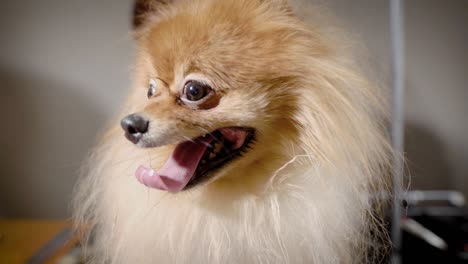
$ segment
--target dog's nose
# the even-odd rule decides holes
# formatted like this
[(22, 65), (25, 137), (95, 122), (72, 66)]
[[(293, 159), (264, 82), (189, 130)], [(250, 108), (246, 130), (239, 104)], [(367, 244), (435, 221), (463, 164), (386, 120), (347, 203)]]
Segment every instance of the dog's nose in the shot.
[(138, 114), (133, 114), (128, 116), (121, 120), (121, 125), (125, 132), (125, 137), (126, 135), (127, 139), (136, 144), (148, 130), (149, 125), (149, 121), (140, 115)]

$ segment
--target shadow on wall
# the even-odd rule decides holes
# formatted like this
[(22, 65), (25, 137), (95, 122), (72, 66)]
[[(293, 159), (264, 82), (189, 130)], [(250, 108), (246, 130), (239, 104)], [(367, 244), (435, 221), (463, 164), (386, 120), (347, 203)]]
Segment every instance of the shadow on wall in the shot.
[(438, 137), (425, 128), (412, 123), (407, 123), (405, 131), (405, 149), (408, 169), (411, 176), (410, 188), (414, 190), (444, 190), (453, 189), (452, 183), (450, 179), (453, 177), (452, 172), (445, 154), (444, 145)]
[(0, 100), (0, 112), (2, 116), (2, 128), (0, 132), (0, 195), (0, 216), (7, 217), (25, 217), (58, 218), (67, 217), (72, 190), (77, 177), (79, 168), (87, 152), (93, 144), (97, 132), (102, 128), (105, 117), (91, 102), (79, 94), (80, 90), (65, 83), (60, 83), (35, 76), (0, 69), (0, 82), (2, 93)]

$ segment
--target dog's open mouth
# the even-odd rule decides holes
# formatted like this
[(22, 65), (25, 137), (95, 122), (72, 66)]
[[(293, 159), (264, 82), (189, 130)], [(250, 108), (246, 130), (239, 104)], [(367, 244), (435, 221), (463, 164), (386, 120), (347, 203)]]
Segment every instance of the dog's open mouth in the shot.
[(203, 136), (178, 144), (172, 154), (163, 166), (160, 171), (156, 172), (152, 169), (141, 165), (136, 172), (136, 176), (139, 181), (149, 187), (160, 189), (175, 193), (189, 188), (208, 180), (213, 176), (213, 172), (240, 156), (247, 151), (255, 136), (255, 130), (250, 128), (228, 127), (230, 128), (222, 128)]

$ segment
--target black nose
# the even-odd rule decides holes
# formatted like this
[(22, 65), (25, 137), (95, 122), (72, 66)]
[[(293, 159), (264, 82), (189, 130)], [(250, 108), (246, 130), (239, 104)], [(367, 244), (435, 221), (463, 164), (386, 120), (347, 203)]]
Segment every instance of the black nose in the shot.
[(125, 135), (127, 139), (136, 144), (148, 130), (149, 122), (149, 121), (140, 115), (138, 114), (133, 114), (128, 116), (121, 120), (121, 125), (125, 132)]

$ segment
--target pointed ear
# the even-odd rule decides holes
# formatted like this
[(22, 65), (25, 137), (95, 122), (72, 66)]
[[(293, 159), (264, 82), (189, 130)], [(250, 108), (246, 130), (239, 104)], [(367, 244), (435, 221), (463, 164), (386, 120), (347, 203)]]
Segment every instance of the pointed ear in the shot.
[(268, 2), (276, 4), (280, 6), (288, 6), (289, 2), (288, 0), (259, 0), (262, 2)]
[(290, 2), (289, 0), (258, 0), (262, 3), (267, 3), (274, 7), (275, 7), (287, 13), (292, 15), (293, 13), (293, 11), (291, 7)]
[(148, 18), (152, 15), (153, 15), (160, 10), (166, 7), (172, 3), (178, 1), (176, 0), (135, 0), (134, 4), (133, 15), (133, 29), (135, 30), (139, 28), (143, 25), (144, 25)]

